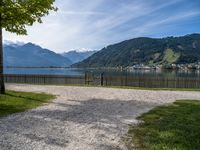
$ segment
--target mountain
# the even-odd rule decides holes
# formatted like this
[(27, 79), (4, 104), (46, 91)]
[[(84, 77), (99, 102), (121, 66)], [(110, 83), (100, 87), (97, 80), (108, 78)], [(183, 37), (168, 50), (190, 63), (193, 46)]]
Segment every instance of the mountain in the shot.
[(4, 44), (4, 66), (11, 67), (66, 67), (72, 64), (72, 62), (68, 59), (47, 49), (42, 48), (39, 46), (31, 43), (23, 44), (19, 44), (8, 43)]
[(63, 56), (67, 58), (73, 62), (71, 63), (76, 63), (84, 60), (85, 59), (86, 59), (98, 51), (93, 51), (79, 52), (75, 50), (72, 51), (67, 52), (60, 54)]
[(120, 43), (108, 46), (104, 48), (90, 57), (86, 59), (79, 63), (72, 65), (72, 67), (102, 67), (131, 66), (137, 64), (141, 64), (152, 65), (161, 64), (166, 65), (174, 63), (179, 64), (194, 63), (200, 61), (200, 34), (192, 34), (180, 37), (176, 37), (158, 38), (159, 39), (154, 38), (142, 37), (124, 41)]

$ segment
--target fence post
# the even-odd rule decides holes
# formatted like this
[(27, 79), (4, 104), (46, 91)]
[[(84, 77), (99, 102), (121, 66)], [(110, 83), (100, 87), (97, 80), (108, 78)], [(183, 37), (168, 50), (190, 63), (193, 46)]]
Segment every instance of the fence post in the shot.
[(126, 70), (126, 75), (125, 82), (125, 86), (128, 86), (127, 83), (128, 78), (127, 80), (128, 77), (128, 74)]
[(87, 72), (85, 72), (85, 86), (87, 83)]
[(101, 86), (103, 86), (104, 80), (104, 72), (100, 74), (101, 82)]

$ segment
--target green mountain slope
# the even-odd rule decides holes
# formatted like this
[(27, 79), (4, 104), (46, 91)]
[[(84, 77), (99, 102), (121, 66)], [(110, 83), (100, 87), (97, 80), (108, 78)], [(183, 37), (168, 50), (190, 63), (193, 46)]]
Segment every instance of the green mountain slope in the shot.
[(145, 64), (149, 65), (158, 64), (166, 64), (179, 63), (177, 64), (194, 63), (200, 61), (200, 34), (193, 34), (180, 37), (170, 37), (159, 39), (142, 37), (129, 40), (116, 44), (106, 47), (101, 50), (90, 57), (79, 63), (72, 65), (72, 67), (102, 67), (131, 66), (137, 64)]

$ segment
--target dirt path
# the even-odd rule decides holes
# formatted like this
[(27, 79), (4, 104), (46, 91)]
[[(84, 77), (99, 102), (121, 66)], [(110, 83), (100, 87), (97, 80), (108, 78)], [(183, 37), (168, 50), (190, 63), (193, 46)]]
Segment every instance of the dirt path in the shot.
[(160, 104), (172, 102), (178, 99), (200, 99), (200, 92), (183, 92), (161, 91), (153, 91), (135, 90), (123, 89), (101, 88), (72, 87), (56, 86), (21, 85), (12, 84), (8, 84), (6, 88), (19, 91), (40, 92), (44, 92), (58, 95), (57, 99), (49, 104), (27, 112), (12, 115), (8, 117), (0, 119), (0, 149), (3, 150), (68, 150), (106, 150), (115, 149), (118, 145), (122, 146), (119, 139), (127, 132), (129, 124), (133, 124), (137, 122), (136, 117), (141, 114)]

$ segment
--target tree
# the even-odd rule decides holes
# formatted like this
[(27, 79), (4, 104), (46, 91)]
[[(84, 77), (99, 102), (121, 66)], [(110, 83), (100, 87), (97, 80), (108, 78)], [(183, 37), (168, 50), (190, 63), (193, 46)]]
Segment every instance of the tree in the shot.
[(0, 94), (4, 94), (5, 93), (5, 89), (3, 69), (3, 40), (2, 29), (6, 29), (5, 30), (10, 32), (15, 33), (18, 35), (26, 35), (27, 33), (26, 27), (28, 26), (32, 26), (34, 22), (37, 22), (42, 23), (42, 22), (41, 18), (46, 15), (48, 15), (50, 11), (55, 11), (58, 9), (53, 6), (53, 4), (55, 0), (0, 0)]

